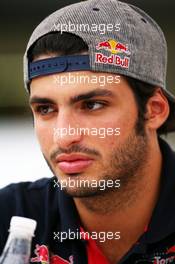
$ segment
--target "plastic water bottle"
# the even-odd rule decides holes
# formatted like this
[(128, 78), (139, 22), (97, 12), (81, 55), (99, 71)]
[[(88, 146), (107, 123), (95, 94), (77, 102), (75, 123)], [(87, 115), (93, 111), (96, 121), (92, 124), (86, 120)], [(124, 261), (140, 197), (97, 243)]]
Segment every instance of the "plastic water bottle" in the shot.
[(28, 264), (29, 262), (31, 250), (31, 245), (32, 237), (34, 236), (34, 232), (36, 228), (36, 221), (28, 218), (13, 216), (10, 223), (9, 235), (5, 246), (2, 254), (0, 258), (0, 264)]

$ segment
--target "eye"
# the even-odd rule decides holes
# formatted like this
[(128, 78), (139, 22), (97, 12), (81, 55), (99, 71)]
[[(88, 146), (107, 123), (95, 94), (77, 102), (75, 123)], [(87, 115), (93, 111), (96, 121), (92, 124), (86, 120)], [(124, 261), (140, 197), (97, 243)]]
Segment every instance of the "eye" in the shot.
[(94, 101), (85, 101), (87, 102), (83, 102), (83, 107), (81, 108), (85, 109), (92, 110), (97, 110), (102, 108), (106, 105), (105, 104), (104, 102)]
[(53, 112), (54, 112), (54, 107), (50, 105), (39, 105), (37, 106), (36, 107), (36, 112), (42, 115), (47, 115)]

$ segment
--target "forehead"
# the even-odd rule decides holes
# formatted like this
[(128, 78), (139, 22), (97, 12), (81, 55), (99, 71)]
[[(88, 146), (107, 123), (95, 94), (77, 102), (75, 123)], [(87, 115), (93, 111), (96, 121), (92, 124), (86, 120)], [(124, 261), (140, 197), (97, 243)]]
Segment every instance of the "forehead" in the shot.
[(96, 72), (88, 71), (80, 71), (76, 72), (68, 72), (55, 74), (34, 78), (31, 83), (30, 88), (30, 96), (48, 96), (52, 97), (59, 96), (64, 96), (68, 97), (75, 96), (79, 94), (85, 93), (93, 91), (97, 89), (106, 90), (110, 90), (114, 94), (119, 97), (125, 97), (132, 96), (132, 92), (126, 80), (123, 76), (109, 73)]

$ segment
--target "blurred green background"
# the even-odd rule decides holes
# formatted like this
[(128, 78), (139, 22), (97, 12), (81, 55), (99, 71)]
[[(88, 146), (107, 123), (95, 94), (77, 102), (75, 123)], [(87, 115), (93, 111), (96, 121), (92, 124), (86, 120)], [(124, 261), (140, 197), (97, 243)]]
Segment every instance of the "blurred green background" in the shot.
[[(79, 2), (72, 0), (51, 0), (47, 1), (35, 0), (26, 1), (20, 0), (1, 0), (0, 7), (1, 12), (0, 21), (1, 28), (0, 41), (0, 113), (3, 114), (11, 112), (13, 113), (27, 107), (27, 96), (23, 87), (23, 77), (22, 60), (26, 45), (31, 33), (40, 21), (55, 10), (72, 3)], [(128, 0), (127, 2), (136, 5), (144, 10), (155, 19), (164, 31), (168, 43), (169, 57), (168, 66), (167, 85), (170, 90), (175, 92), (175, 76), (174, 72), (175, 66), (175, 57), (174, 53), (175, 47), (175, 0)]]

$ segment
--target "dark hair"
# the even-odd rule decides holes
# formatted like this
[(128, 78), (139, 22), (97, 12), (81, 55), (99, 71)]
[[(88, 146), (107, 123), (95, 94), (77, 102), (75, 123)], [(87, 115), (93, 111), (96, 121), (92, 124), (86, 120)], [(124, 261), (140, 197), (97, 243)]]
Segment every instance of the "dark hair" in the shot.
[(43, 54), (51, 54), (51, 53), (63, 55), (70, 55), (77, 54), (81, 52), (89, 50), (88, 49), (88, 47), (86, 43), (79, 37), (73, 34), (67, 33), (65, 32), (61, 34), (62, 33), (57, 32), (53, 32), (45, 35), (41, 37), (38, 41), (37, 40), (29, 50), (28, 54), (28, 58), (30, 62), (37, 58), (39, 56)]
[[(29, 62), (31, 62), (39, 56), (45, 54), (69, 55), (74, 54), (78, 54), (82, 52), (88, 51), (88, 47), (86, 43), (79, 37), (73, 34), (65, 32), (61, 34), (60, 32), (53, 32), (43, 36), (36, 41), (29, 50), (28, 55)], [(155, 92), (157, 87), (139, 80), (130, 77), (124, 76), (132, 90), (134, 94), (138, 109), (138, 113), (137, 132), (140, 133), (144, 132), (143, 130), (145, 121), (146, 107), (148, 101), (150, 97), (152, 97)], [(171, 113), (166, 121), (157, 131), (158, 135), (162, 134), (166, 134), (168, 131), (168, 127), (167, 122), (171, 117)], [(168, 103), (171, 104), (171, 102)]]

